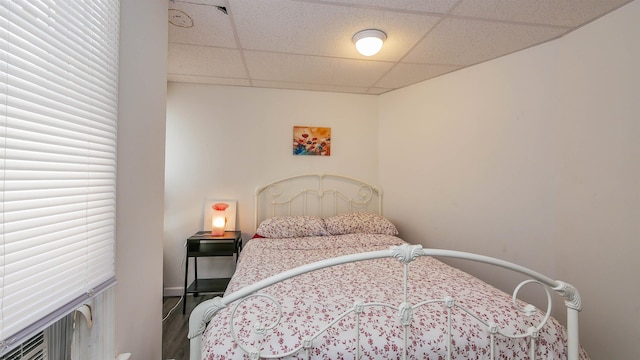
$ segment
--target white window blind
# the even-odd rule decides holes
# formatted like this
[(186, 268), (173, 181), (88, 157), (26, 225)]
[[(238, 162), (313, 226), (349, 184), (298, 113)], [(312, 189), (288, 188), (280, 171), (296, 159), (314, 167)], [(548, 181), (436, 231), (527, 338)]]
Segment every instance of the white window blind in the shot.
[(0, 351), (1, 355), (71, 311), (85, 300), (114, 283), (115, 191), (119, 12), (119, 0), (0, 0)]

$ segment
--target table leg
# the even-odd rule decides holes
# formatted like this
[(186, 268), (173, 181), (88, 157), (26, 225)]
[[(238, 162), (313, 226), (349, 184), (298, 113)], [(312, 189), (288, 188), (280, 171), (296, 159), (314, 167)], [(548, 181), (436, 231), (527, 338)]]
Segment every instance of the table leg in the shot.
[(234, 242), (235, 246), (235, 262), (237, 263), (239, 256), (239, 251), (241, 244), (237, 237)]
[[(194, 281), (197, 285), (198, 274), (197, 273), (197, 257), (193, 257), (194, 259)], [(198, 292), (194, 292), (194, 297), (198, 297), (199, 295), (199, 293)], [(196, 285), (196, 289), (197, 291), (197, 287)]]
[(184, 315), (186, 311), (187, 293), (187, 286), (188, 270), (189, 258), (187, 255), (185, 263), (185, 273), (184, 282), (183, 301), (183, 307), (182, 312)]

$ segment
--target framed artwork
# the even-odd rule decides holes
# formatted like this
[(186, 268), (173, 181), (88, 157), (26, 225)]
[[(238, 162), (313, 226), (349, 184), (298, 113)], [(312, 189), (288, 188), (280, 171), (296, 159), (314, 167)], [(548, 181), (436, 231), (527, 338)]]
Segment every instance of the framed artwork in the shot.
[(293, 155), (306, 155), (331, 156), (331, 128), (323, 127), (297, 126), (293, 126)]
[(228, 231), (235, 231), (236, 227), (236, 200), (227, 200), (205, 199), (204, 202), (204, 215), (203, 230), (212, 230), (212, 218), (214, 211), (213, 207), (217, 204), (225, 204), (228, 206), (217, 206), (220, 207), (225, 207), (224, 211), (226, 219), (225, 230)]

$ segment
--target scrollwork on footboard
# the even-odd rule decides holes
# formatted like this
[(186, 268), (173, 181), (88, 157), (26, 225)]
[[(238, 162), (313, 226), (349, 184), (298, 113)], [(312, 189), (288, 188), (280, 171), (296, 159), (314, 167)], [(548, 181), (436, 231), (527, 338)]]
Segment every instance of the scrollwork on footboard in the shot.
[(421, 245), (414, 245), (405, 244), (398, 246), (393, 246), (390, 248), (391, 256), (397, 259), (402, 263), (407, 264), (415, 259), (419, 256), (424, 255)]
[(581, 311), (582, 307), (581, 298), (576, 288), (569, 284), (561, 281), (557, 281), (559, 285), (553, 288), (557, 293), (565, 299), (565, 305), (569, 308), (579, 311)]
[[(277, 318), (271, 324), (267, 325), (260, 321), (253, 324), (253, 335), (258, 336), (264, 336), (279, 325), (282, 319), (282, 308), (280, 302), (270, 295), (258, 293), (259, 294), (253, 294), (242, 299), (235, 304), (230, 316), (229, 325), (231, 334), (234, 340), (240, 349), (250, 356), (250, 359), (258, 359), (261, 357), (260, 350), (255, 347), (249, 348), (239, 336), (235, 328), (234, 321), (238, 308), (245, 302), (253, 298), (263, 298), (268, 300), (271, 304), (275, 305), (277, 312)], [(274, 354), (267, 357), (277, 357), (288, 356), (286, 355), (278, 355)], [(298, 348), (294, 353), (300, 350)]]
[[(377, 308), (395, 313), (395, 319), (402, 329), (402, 358), (407, 358), (412, 328), (422, 325), (416, 318), (430, 313), (428, 306), (437, 305), (441, 306), (437, 312), (444, 316), (447, 332), (443, 335), (446, 340), (447, 359), (452, 359), (454, 314), (464, 313), (486, 332), (490, 349), (490, 359), (496, 359), (498, 355), (496, 349), (499, 338), (520, 339), (528, 342), (529, 358), (535, 359), (540, 332), (551, 317), (552, 300), (551, 290), (564, 297), (568, 313), (568, 360), (577, 360), (579, 356), (579, 343), (577, 339), (577, 313), (580, 309), (580, 296), (574, 287), (564, 282), (556, 281), (524, 267), (497, 259), (469, 253), (434, 249), (424, 249), (419, 245), (406, 244), (383, 250), (342, 256), (305, 265), (263, 280), (224, 297), (210, 300), (198, 306), (191, 315), (189, 336), (192, 340), (191, 359), (200, 359), (201, 338), (205, 325), (218, 311), (235, 302), (229, 314), (229, 329), (235, 345), (252, 359), (285, 357), (300, 353), (310, 358), (318, 339), (336, 329), (336, 324), (344, 323), (348, 317), (353, 329), (353, 350), (356, 360), (361, 357), (361, 328), (366, 322), (363, 318), (368, 309)], [(281, 353), (271, 353), (261, 345), (263, 340), (276, 330), (283, 320), (283, 310), (281, 302), (272, 295), (256, 292), (274, 284), (308, 272), (347, 263), (378, 258), (396, 258), (404, 269), (403, 297), (399, 304), (357, 301), (323, 325), (315, 325), (319, 329), (300, 332), (299, 345), (291, 346)], [(478, 314), (471, 310), (462, 302), (452, 296), (424, 299), (412, 304), (407, 296), (409, 264), (420, 256), (448, 257), (470, 260), (494, 265), (521, 273), (531, 278), (520, 283), (512, 293), (513, 306), (530, 320), (522, 331), (506, 328), (485, 314)], [(547, 300), (546, 310), (540, 312), (531, 305), (522, 305), (517, 296), (523, 288), (531, 285), (540, 285), (545, 292)], [(247, 301), (262, 301), (275, 312), (256, 319), (249, 332), (246, 328), (252, 320), (245, 321), (244, 328), (238, 328), (235, 322), (245, 320), (239, 312), (242, 307), (252, 305)], [(259, 308), (256, 313), (264, 314)]]
[(189, 321), (189, 329), (188, 338), (191, 339), (202, 335), (205, 330), (206, 325), (218, 312), (227, 306), (222, 302), (222, 298), (217, 297), (199, 304), (203, 306), (197, 306), (191, 313)]
[[(260, 340), (264, 338), (274, 329), (281, 324), (282, 317), (281, 306), (278, 300), (268, 295), (256, 294), (241, 300), (234, 308), (229, 320), (231, 334), (238, 347), (252, 359), (269, 358), (285, 358), (303, 351), (309, 359), (315, 341), (336, 324), (345, 320), (350, 314), (356, 314), (354, 326), (356, 330), (353, 335), (355, 339), (355, 358), (360, 359), (360, 352), (361, 334), (359, 330), (363, 323), (360, 314), (368, 308), (377, 307), (384, 307), (392, 309), (397, 313), (397, 320), (405, 329), (404, 341), (402, 354), (406, 357), (409, 346), (408, 339), (409, 327), (414, 325), (414, 312), (427, 305), (440, 304), (447, 309), (447, 322), (448, 332), (444, 334), (447, 338), (447, 358), (451, 360), (452, 352), (452, 314), (455, 309), (466, 313), (476, 320), (487, 332), (490, 339), (490, 359), (496, 359), (496, 353), (495, 348), (498, 335), (507, 338), (515, 339), (530, 338), (530, 358), (534, 359), (537, 348), (536, 341), (540, 330), (549, 320), (548, 312), (543, 321), (521, 333), (509, 333), (493, 322), (487, 322), (481, 319), (479, 315), (460, 305), (451, 297), (447, 296), (441, 299), (430, 299), (413, 305), (407, 302), (402, 302), (399, 306), (383, 303), (363, 303), (357, 302), (350, 308), (312, 335), (305, 337), (300, 345), (286, 352), (278, 353), (268, 353), (260, 350)], [(237, 309), (244, 300), (258, 296), (268, 298), (272, 304), (276, 305), (278, 312), (277, 320), (267, 325), (260, 321), (252, 325), (254, 346), (250, 345), (248, 341), (240, 336), (234, 325), (237, 314)], [(535, 313), (526, 308), (521, 310), (528, 317)]]

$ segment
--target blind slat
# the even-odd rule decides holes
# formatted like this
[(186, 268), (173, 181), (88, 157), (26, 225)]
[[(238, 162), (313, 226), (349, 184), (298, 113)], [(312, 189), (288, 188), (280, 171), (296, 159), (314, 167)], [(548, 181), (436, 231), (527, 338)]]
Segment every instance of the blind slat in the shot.
[(84, 1), (32, 0), (0, 1), (0, 356), (11, 349), (2, 347), (3, 343), (17, 344), (32, 337), (35, 332), (69, 306), (87, 297), (94, 287), (111, 286), (115, 273), (115, 210), (118, 82), (119, 0)]

